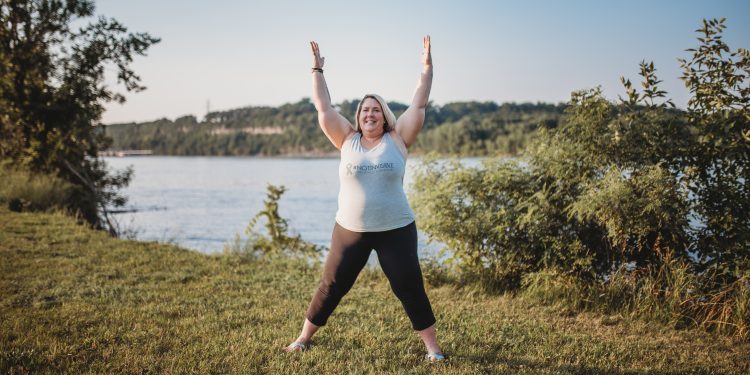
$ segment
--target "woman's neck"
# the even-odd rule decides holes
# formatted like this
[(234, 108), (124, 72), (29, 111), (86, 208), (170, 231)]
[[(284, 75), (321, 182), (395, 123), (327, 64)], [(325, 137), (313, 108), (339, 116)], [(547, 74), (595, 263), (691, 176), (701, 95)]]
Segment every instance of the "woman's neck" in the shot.
[(363, 133), (362, 134), (362, 138), (366, 139), (370, 141), (377, 141), (381, 139), (384, 133), (379, 134), (377, 135), (369, 136)]
[(366, 148), (371, 148), (379, 144), (380, 140), (381, 140), (385, 133), (382, 133), (378, 135), (372, 136), (365, 135), (364, 133), (361, 133), (361, 141)]

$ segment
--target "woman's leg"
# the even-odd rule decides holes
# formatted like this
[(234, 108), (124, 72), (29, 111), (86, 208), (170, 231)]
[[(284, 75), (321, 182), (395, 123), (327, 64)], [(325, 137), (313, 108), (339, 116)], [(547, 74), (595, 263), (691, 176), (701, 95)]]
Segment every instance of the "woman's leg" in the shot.
[(428, 298), (425, 290), (417, 253), (417, 236), (416, 225), (413, 223), (402, 228), (378, 233), (375, 247), (381, 267), (389, 280), (392, 289), (401, 302), (414, 328), (419, 334), (429, 353), (440, 353), (440, 349), (437, 343), (434, 325), (436, 321)]
[[(305, 346), (309, 344), (314, 334), (318, 330), (319, 326), (317, 326), (311, 322), (306, 318), (303, 324), (303, 327), (301, 332), (297, 339), (293, 342), (297, 343), (301, 343), (305, 345)], [(291, 345), (285, 348), (286, 351), (295, 351), (304, 350), (300, 347)]]
[(302, 330), (297, 342), (308, 343), (320, 326), (325, 325), (328, 319), (345, 294), (351, 289), (358, 275), (367, 262), (372, 248), (367, 242), (363, 233), (348, 231), (336, 223), (333, 231), (330, 251), (326, 258), (323, 274), (318, 288), (315, 292), (308, 308)]
[(426, 349), (427, 349), (428, 353), (442, 353), (440, 348), (437, 342), (436, 335), (435, 324), (425, 329), (418, 332), (420, 337), (425, 345)]

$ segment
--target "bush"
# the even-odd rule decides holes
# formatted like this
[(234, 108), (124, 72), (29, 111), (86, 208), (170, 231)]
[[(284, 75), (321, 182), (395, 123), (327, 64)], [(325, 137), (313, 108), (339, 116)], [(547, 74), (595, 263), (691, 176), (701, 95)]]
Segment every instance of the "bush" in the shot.
[(750, 55), (743, 48), (734, 53), (720, 40), (724, 20), (704, 21), (700, 46), (692, 51), (692, 60), (682, 60), (684, 80), (693, 95), (686, 111), (676, 110), (660, 88), (653, 63), (641, 62), (642, 92), (635, 90), (629, 80), (622, 79), (628, 97), (614, 103), (604, 98), (599, 88), (574, 92), (561, 124), (555, 129), (542, 129), (520, 160), (486, 160), (481, 168), (466, 168), (455, 162), (446, 164), (428, 160), (416, 176), (412, 199), (423, 230), (434, 240), (443, 241), (453, 252), (453, 262), (467, 280), (473, 278), (494, 289), (515, 289), (523, 285), (529, 293), (545, 301), (559, 299), (571, 301), (574, 307), (598, 302), (603, 306), (615, 306), (660, 320), (703, 325), (747, 335), (747, 283), (750, 266)]
[(430, 235), (430, 239), (445, 243), (454, 255), (445, 262), (450, 265), (455, 265), (465, 280), (481, 280), (498, 288), (513, 288), (519, 286), (523, 274), (532, 271), (543, 255), (545, 249), (518, 223), (524, 212), (518, 203), (526, 196), (530, 195), (536, 187), (530, 174), (514, 163), (512, 159), (503, 160), (497, 159), (487, 161), (482, 168), (464, 168), (456, 161), (445, 163), (433, 159), (429, 159), (418, 168), (415, 176), (414, 193), (410, 198), (418, 216), (421, 229)]

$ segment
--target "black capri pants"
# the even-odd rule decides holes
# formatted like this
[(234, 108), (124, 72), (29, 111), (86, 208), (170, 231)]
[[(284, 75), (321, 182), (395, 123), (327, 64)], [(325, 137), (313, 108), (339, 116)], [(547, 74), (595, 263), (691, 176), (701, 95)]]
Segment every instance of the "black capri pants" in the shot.
[(421, 330), (431, 327), (436, 321), (425, 291), (417, 254), (417, 233), (416, 226), (413, 222), (407, 226), (383, 232), (352, 232), (335, 223), (333, 232), (330, 251), (326, 259), (323, 273), (319, 287), (315, 292), (306, 314), (307, 319), (317, 326), (323, 326), (343, 297), (351, 288), (360, 272), (366, 264), (372, 249), (376, 251), (381, 267), (389, 281), (392, 289), (401, 302), (415, 330)]

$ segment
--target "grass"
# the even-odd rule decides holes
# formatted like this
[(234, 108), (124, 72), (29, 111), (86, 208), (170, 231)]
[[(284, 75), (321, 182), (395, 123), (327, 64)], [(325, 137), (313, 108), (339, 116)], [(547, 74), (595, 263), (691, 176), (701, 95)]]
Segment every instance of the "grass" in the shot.
[(319, 267), (284, 258), (252, 258), (233, 255), (210, 256), (169, 245), (119, 240), (89, 229), (60, 214), (13, 213), (0, 208), (0, 372), (9, 373), (315, 373), (578, 374), (582, 373), (641, 374), (705, 373), (738, 374), (750, 373), (750, 343), (698, 330), (677, 330), (653, 323), (534, 304), (518, 297), (489, 295), (469, 286), (445, 285), (427, 288), (438, 318), (438, 335), (450, 361), (432, 366), (421, 359), (425, 351), (379, 269), (364, 272), (328, 323), (316, 336), (313, 349), (304, 353), (283, 353), (279, 350), (297, 336), (308, 301), (320, 275)]

